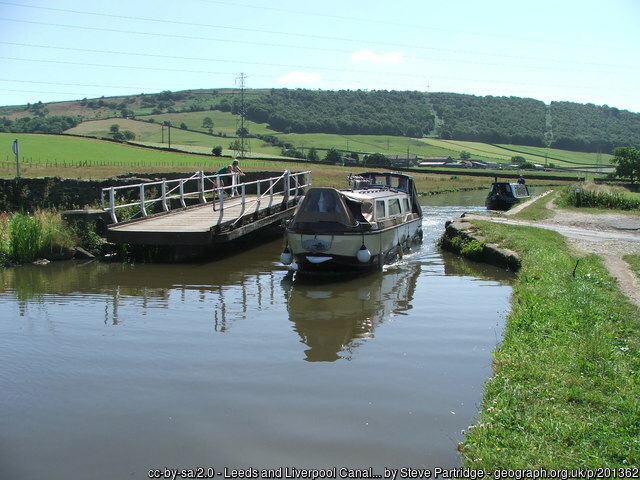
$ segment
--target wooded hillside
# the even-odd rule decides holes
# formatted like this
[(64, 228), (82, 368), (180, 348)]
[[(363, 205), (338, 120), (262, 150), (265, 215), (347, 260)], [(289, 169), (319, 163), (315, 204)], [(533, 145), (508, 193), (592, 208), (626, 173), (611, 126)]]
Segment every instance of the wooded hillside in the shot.
[(287, 133), (325, 133), (387, 135), (418, 137), (431, 133), (434, 127), (434, 117), (432, 108), (425, 94), (416, 92), (375, 91), (369, 92), (359, 91), (271, 90), (269, 95), (250, 99), (247, 105), (246, 112), (248, 119), (257, 122), (266, 122), (275, 130)]
[(322, 133), (348, 135), (389, 135), (421, 138), (427, 136), (451, 140), (463, 140), (497, 144), (523, 145), (589, 152), (611, 153), (614, 148), (622, 146), (640, 147), (640, 114), (606, 106), (565, 102), (553, 102), (549, 105), (531, 98), (480, 96), (450, 93), (425, 93), (413, 91), (337, 91), (273, 89), (269, 90), (245, 90), (242, 96), (238, 90), (213, 90), (165, 92), (110, 99), (86, 100), (45, 105), (40, 102), (24, 107), (0, 107), (0, 132), (26, 132), (57, 133), (87, 119), (122, 117), (132, 118), (139, 115), (217, 110), (239, 114), (244, 110), (246, 119), (267, 125), (276, 133)]

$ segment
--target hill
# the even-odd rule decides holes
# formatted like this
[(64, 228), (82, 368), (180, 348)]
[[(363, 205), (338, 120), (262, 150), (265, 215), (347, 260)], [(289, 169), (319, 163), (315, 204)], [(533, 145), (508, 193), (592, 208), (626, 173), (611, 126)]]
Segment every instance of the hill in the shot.
[[(320, 134), (394, 136), (419, 139), (430, 138), (449, 140), (544, 147), (609, 154), (616, 146), (640, 146), (640, 114), (608, 107), (553, 101), (549, 106), (536, 99), (466, 95), (450, 93), (432, 93), (388, 91), (329, 91), (273, 89), (269, 90), (245, 90), (240, 96), (236, 90), (199, 90), (118, 97), (45, 104), (39, 102), (22, 107), (0, 107), (0, 132), (29, 132), (60, 133), (89, 120), (119, 117), (171, 122), (174, 127), (185, 124), (186, 129), (212, 134), (203, 123), (205, 116), (212, 119), (216, 135), (233, 137), (239, 129), (237, 118), (242, 112), (252, 123), (247, 128), (249, 135), (260, 135), (263, 140), (277, 147), (282, 146), (275, 136), (282, 134)], [(221, 114), (236, 115), (235, 122), (228, 122)]]

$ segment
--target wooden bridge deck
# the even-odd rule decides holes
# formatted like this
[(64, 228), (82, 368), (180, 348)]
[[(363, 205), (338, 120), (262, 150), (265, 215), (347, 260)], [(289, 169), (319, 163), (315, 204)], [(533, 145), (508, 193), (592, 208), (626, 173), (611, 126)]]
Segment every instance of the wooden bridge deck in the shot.
[(218, 202), (214, 212), (212, 203), (200, 204), (182, 209), (165, 212), (125, 222), (108, 225), (106, 234), (107, 240), (114, 243), (122, 243), (152, 245), (210, 245), (230, 241), (264, 227), (280, 223), (284, 220), (291, 217), (295, 208), (296, 200), (291, 198), (285, 205), (283, 195), (274, 195), (272, 200), (263, 197), (258, 206), (257, 197), (247, 196), (245, 200), (245, 208), (242, 212), (242, 201), (240, 197), (224, 199), (224, 209), (220, 211)]

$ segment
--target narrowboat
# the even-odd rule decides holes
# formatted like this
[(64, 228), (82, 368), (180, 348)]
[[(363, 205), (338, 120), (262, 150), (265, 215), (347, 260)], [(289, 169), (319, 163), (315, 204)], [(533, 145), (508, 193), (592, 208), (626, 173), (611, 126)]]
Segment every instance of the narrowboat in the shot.
[(293, 217), (286, 226), (286, 246), (280, 258), (281, 262), (298, 273), (325, 273), (358, 272), (381, 269), (383, 265), (392, 263), (422, 241), (422, 212), (413, 178), (405, 174), (390, 172), (369, 172), (349, 177), (350, 188), (340, 190), (327, 187), (309, 188), (299, 203)]
[(530, 198), (530, 195), (528, 189), (525, 184), (494, 181), (491, 185), (485, 203), (486, 208), (490, 210), (500, 210), (505, 211), (524, 200)]

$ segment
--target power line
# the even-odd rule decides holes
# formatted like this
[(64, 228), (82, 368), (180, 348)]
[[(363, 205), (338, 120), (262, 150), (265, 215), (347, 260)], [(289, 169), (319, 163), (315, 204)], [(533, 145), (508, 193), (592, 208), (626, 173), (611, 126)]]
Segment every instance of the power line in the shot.
[[(378, 25), (385, 25), (397, 27), (404, 29), (411, 28), (422, 31), (426, 28), (424, 24), (411, 24), (375, 19), (359, 17), (353, 17), (314, 12), (308, 12), (269, 6), (255, 5), (217, 0), (194, 0), (207, 4), (216, 4), (234, 7), (249, 8), (295, 14), (307, 16), (318, 17), (367, 23)], [(460, 33), (477, 36), (497, 38), (510, 41), (513, 41), (513, 37), (499, 34), (465, 30)], [(583, 48), (608, 48), (600, 44), (586, 45), (582, 43), (558, 42), (553, 41), (553, 45), (564, 45)], [(461, 31), (450, 28), (440, 28), (429, 24), (428, 29), (431, 31), (440, 31), (446, 33), (455, 34)], [(521, 40), (537, 43), (541, 43), (539, 37), (526, 37), (520, 36)], [(634, 52), (639, 51), (635, 49), (625, 49)], [(617, 44), (615, 48), (621, 48)]]
[[(72, 10), (26, 5), (1, 1), (0, 4), (22, 7), (47, 10), (109, 18), (113, 18), (188, 26), (195, 26), (253, 33), (283, 35), (292, 37), (355, 43), (361, 43), (361, 39), (305, 34), (219, 25), (158, 19)], [(413, 44), (406, 44), (387, 42), (382, 42), (368, 39), (366, 43), (381, 46), (413, 49), (478, 56), (494, 57), (500, 59), (510, 59), (559, 63), (592, 66), (600, 66), (608, 68), (621, 66), (612, 64), (596, 64), (592, 62), (580, 62), (566, 59), (556, 60), (546, 58), (517, 56), (491, 53), (492, 52), (429, 47)], [(185, 38), (190, 39), (227, 42), (232, 43), (245, 43), (263, 46), (274, 46), (286, 48), (321, 50), (343, 53), (352, 53), (353, 50), (342, 50), (282, 44), (270, 44), (262, 42), (251, 42), (231, 40), (194, 36), (184, 36), (164, 33), (160, 34), (131, 30), (108, 29), (97, 27), (89, 27), (73, 25), (38, 22), (1, 17), (0, 20), (70, 28), (78, 28), (99, 31), (108, 31), (116, 33), (125, 33), (163, 37)]]
[[(307, 65), (284, 64), (261, 62), (252, 62), (214, 58), (181, 56), (161, 54), (153, 54), (146, 52), (128, 52), (108, 50), (88, 49), (47, 45), (43, 45), (4, 41), (0, 41), (0, 44), (29, 47), (29, 48), (52, 49), (66, 51), (74, 51), (94, 54), (97, 53), (109, 54), (121, 56), (130, 56), (158, 58), (163, 59), (186, 60), (190, 60), (202, 62), (210, 62), (259, 65), (292, 68), (305, 68), (317, 70), (323, 70), (336, 71), (348, 73), (372, 73), (369, 71), (363, 70), (345, 69)], [(541, 67), (535, 67), (539, 70), (562, 71), (568, 71), (575, 72), (576, 68), (557, 68), (546, 66)], [(489, 66), (497, 66), (504, 67), (503, 63), (492, 63), (472, 61), (468, 61), (464, 64), (475, 64)], [(459, 60), (450, 58), (448, 59), (437, 59), (441, 61), (455, 63), (459, 63)], [(417, 57), (411, 57), (415, 60), (429, 61), (433, 59)], [(385, 73), (376, 72), (376, 75), (398, 75), (395, 73)], [(515, 68), (529, 68), (528, 66), (520, 65), (511, 65)], [(417, 76), (405, 72), (403, 76)], [(594, 69), (588, 69), (589, 73), (594, 73)], [(638, 70), (639, 67), (631, 67)], [(424, 75), (417, 75), (422, 78)], [(610, 70), (606, 73), (612, 73)], [(292, 46), (288, 48), (296, 48)]]
[[(29, 5), (5, 1), (0, 1), (1, 4), (18, 7), (83, 15), (130, 20), (180, 25), (192, 27), (218, 28), (255, 33), (264, 33), (307, 38), (353, 42), (360, 42), (360, 39), (355, 39), (309, 34), (305, 34), (258, 29), (253, 29), (238, 27), (231, 27), (223, 25), (160, 19), (127, 15), (111, 14), (88, 11)], [(281, 9), (274, 7), (264, 7), (244, 4), (240, 5), (228, 2), (208, 2), (201, 0), (205, 3), (214, 3), (245, 7), (287, 12), (318, 17), (326, 17), (351, 21), (358, 21), (376, 24), (383, 24), (405, 28), (415, 28), (424, 29), (423, 25), (415, 25), (370, 19), (334, 15), (315, 12), (311, 13), (292, 10)], [(368, 41), (368, 43), (391, 46), (414, 47), (416, 45), (407, 45), (384, 42)], [(465, 31), (464, 33), (489, 37), (506, 38), (501, 35)], [(445, 29), (429, 26), (429, 29), (455, 33), (455, 29)], [(585, 44), (566, 44), (583, 48)], [(601, 45), (592, 45), (591, 48), (602, 48)], [(529, 40), (538, 43), (537, 39)], [(554, 42), (555, 46), (560, 43)], [(510, 36), (508, 40), (513, 40)], [(482, 52), (474, 52), (478, 54)]]

